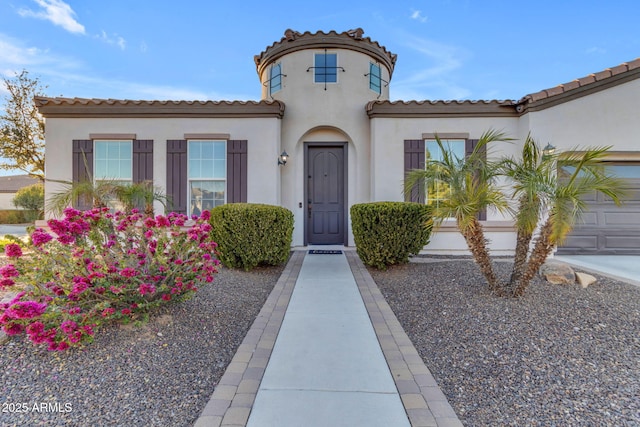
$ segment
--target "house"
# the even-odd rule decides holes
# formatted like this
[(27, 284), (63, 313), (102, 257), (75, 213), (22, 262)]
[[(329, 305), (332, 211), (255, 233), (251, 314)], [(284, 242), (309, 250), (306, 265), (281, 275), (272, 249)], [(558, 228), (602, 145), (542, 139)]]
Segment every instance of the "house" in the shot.
[(13, 175), (9, 176), (4, 176), (0, 177), (0, 210), (12, 210), (17, 209), (13, 202), (13, 200), (17, 192), (22, 188), (36, 184), (40, 182), (40, 180), (28, 175)]
[[(389, 101), (389, 90), (397, 56), (358, 29), (344, 32), (299, 32), (287, 30), (283, 37), (254, 58), (262, 94), (260, 101), (148, 101), (38, 97), (35, 101), (46, 120), (46, 178), (54, 180), (75, 180), (107, 177), (126, 182), (151, 180), (173, 199), (173, 210), (189, 214), (224, 203), (247, 202), (281, 205), (295, 213), (293, 244), (354, 244), (348, 212), (353, 204), (372, 201), (403, 201), (402, 187), (405, 170), (419, 167), (436, 133), (463, 154), (486, 129), (498, 129), (523, 142), (529, 132), (542, 143), (550, 142), (562, 151), (581, 146), (614, 145), (609, 159), (612, 166), (636, 188), (625, 208), (612, 210), (606, 199), (591, 200), (592, 210), (560, 250), (566, 253), (640, 253), (640, 103), (640, 59), (511, 101)], [(484, 223), (495, 254), (512, 252), (515, 238), (512, 220), (488, 211)], [(466, 245), (450, 223), (433, 236), (425, 251), (440, 253), (466, 252)], [(490, 155), (518, 155), (521, 146), (505, 143), (490, 147)], [(55, 182), (46, 183), (46, 198), (61, 190)]]

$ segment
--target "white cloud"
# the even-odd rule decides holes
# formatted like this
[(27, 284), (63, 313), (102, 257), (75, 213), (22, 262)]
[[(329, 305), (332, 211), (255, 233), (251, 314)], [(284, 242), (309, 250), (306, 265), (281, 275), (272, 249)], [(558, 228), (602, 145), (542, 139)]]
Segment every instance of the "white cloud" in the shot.
[(412, 14), (410, 15), (411, 19), (416, 20), (422, 23), (423, 23), (427, 22), (428, 18), (426, 16), (422, 15), (422, 11), (418, 10), (413, 10), (412, 8)]
[(108, 44), (113, 45), (117, 45), (121, 50), (125, 50), (126, 48), (126, 40), (122, 37), (116, 34), (112, 36), (110, 36), (103, 30), (100, 34), (95, 36), (95, 37)]
[(85, 27), (75, 19), (75, 13), (68, 4), (61, 0), (33, 0), (43, 9), (36, 11), (28, 9), (21, 9), (17, 12), (24, 17), (31, 17), (39, 19), (47, 20), (71, 33), (85, 34)]
[(60, 56), (52, 53), (48, 50), (26, 45), (22, 42), (0, 33), (0, 73), (6, 76), (8, 69), (10, 76), (14, 74), (15, 70), (27, 69), (40, 73), (40, 69), (45, 70), (49, 68), (69, 70), (77, 67), (80, 62), (74, 59)]
[[(406, 100), (417, 99), (462, 99), (471, 96), (470, 91), (454, 80), (453, 73), (462, 67), (463, 61), (469, 55), (464, 49), (454, 46), (440, 43), (430, 40), (413, 36), (405, 35), (403, 39), (406, 46), (419, 54), (418, 59), (413, 65), (413, 72), (405, 76), (400, 80), (394, 80), (392, 86), (393, 98)], [(421, 68), (416, 67), (416, 64), (423, 64), (427, 65)]]

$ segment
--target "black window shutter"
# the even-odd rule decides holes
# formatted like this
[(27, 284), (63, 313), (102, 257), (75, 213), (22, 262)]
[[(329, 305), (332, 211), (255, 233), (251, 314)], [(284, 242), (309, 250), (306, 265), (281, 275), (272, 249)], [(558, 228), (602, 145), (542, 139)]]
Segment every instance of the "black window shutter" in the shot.
[[(72, 140), (72, 179), (73, 183), (83, 182), (92, 180), (93, 172), (93, 140)], [(80, 210), (86, 210), (91, 209), (93, 204), (91, 198), (84, 196), (73, 199), (73, 207)]]
[(153, 140), (133, 140), (133, 147), (132, 151), (133, 157), (133, 182), (136, 183), (147, 181), (153, 182)]
[(167, 140), (167, 169), (166, 194), (169, 200), (169, 204), (168, 209), (173, 212), (187, 214), (187, 191), (188, 187), (187, 174), (187, 140)]
[[(425, 169), (425, 141), (421, 139), (419, 140), (404, 140), (404, 165), (405, 177), (411, 169)], [(425, 199), (424, 189), (422, 185), (416, 184), (412, 190), (410, 195), (405, 195), (405, 201), (424, 203)]]
[[(471, 154), (476, 147), (479, 141), (478, 139), (467, 139), (465, 146), (465, 153), (467, 157)], [(486, 220), (487, 216), (486, 208), (478, 213), (478, 220), (482, 221)], [(486, 161), (486, 145), (481, 147), (480, 153), (482, 154), (482, 159)]]
[(247, 147), (248, 145), (247, 140), (227, 140), (227, 203), (247, 203)]

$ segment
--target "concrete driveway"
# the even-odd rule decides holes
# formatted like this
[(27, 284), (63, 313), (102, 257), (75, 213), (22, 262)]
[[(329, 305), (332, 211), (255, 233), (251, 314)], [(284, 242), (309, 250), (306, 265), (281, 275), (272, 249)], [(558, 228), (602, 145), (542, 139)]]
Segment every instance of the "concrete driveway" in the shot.
[(593, 272), (602, 274), (619, 279), (640, 286), (640, 255), (631, 256), (619, 255), (560, 255), (553, 258), (565, 262), (588, 272)]

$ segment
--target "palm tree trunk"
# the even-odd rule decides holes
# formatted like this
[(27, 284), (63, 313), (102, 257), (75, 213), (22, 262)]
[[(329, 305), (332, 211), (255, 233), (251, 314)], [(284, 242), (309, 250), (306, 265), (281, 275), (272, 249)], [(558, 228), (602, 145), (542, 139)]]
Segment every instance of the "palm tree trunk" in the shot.
[(517, 285), (513, 290), (513, 296), (521, 296), (529, 285), (531, 281), (553, 250), (554, 245), (551, 241), (550, 238), (552, 230), (552, 221), (550, 217), (544, 224), (536, 241), (536, 243), (530, 257), (525, 271)]
[(464, 228), (466, 229), (458, 228), (464, 237), (468, 247), (471, 252), (474, 259), (488, 283), (490, 291), (497, 295), (501, 295), (502, 293), (493, 269), (491, 260), (487, 246), (487, 240), (485, 239), (482, 227), (479, 221), (473, 218), (471, 226)]
[(532, 233), (526, 232), (522, 230), (518, 230), (514, 258), (514, 262), (511, 275), (509, 280), (508, 287), (511, 291), (516, 288), (524, 273), (527, 266), (527, 260), (530, 244), (532, 237)]

